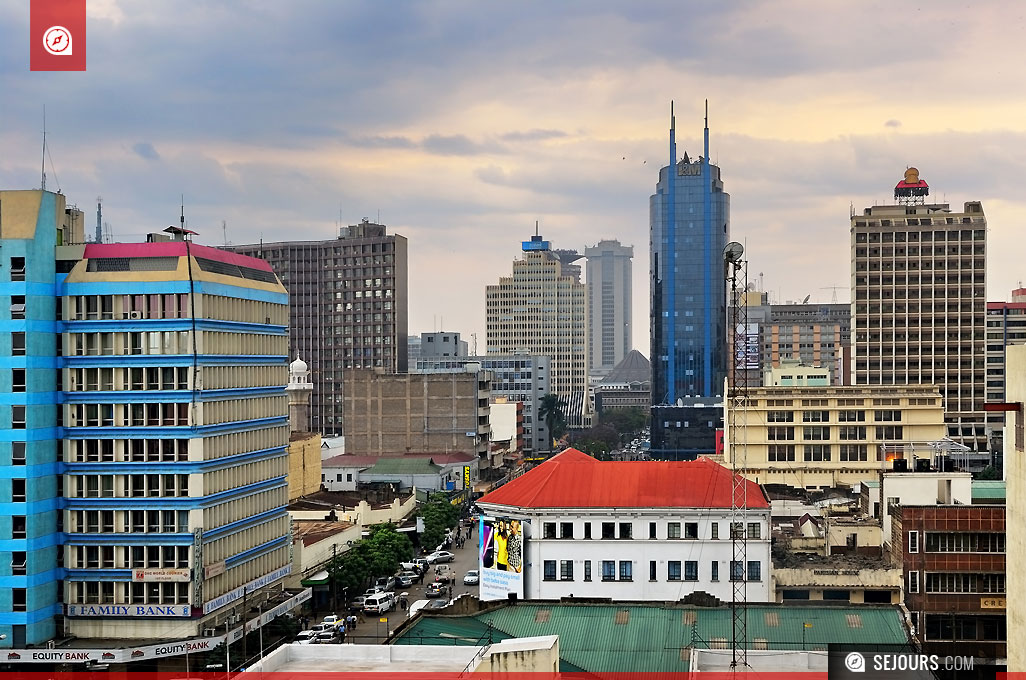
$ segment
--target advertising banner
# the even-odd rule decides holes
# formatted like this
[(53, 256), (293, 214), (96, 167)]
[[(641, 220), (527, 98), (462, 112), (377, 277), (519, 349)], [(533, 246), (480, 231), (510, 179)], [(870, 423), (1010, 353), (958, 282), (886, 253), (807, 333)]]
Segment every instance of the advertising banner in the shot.
[(132, 569), (132, 578), (133, 582), (188, 582), (192, 580), (191, 570), (186, 568), (151, 568), (147, 569)]
[(506, 600), (511, 592), (520, 599), (524, 598), (523, 573), (525, 561), (525, 537), (523, 521), (517, 519), (481, 517), (479, 524), (479, 564), (480, 574), (479, 597), (482, 601), (499, 600)]

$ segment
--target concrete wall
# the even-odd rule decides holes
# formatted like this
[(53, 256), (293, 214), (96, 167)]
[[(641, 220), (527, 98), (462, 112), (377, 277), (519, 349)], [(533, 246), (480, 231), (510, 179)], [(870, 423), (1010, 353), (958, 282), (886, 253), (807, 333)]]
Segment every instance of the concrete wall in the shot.
[(913, 472), (911, 473), (892, 473), (884, 474), (881, 489), (881, 507), (883, 535), (884, 541), (889, 543), (891, 535), (891, 517), (888, 511), (888, 499), (898, 498), (901, 505), (961, 504), (972, 505), (971, 483), (972, 478), (970, 473), (938, 472)]
[(306, 546), (301, 538), (293, 541), (293, 571), (286, 583), (286, 587), (299, 587), (301, 580), (309, 576), (319, 569), (335, 554), (342, 554), (350, 548), (350, 543), (354, 543), (362, 538), (363, 526), (351, 526), (329, 537)]
[[(397, 523), (412, 513), (416, 506), (415, 493), (404, 499), (397, 498), (388, 506), (384, 508), (373, 508), (367, 501), (362, 501), (354, 508), (346, 510), (336, 510), (337, 518), (364, 527), (385, 523)], [(323, 520), (331, 509), (319, 510), (290, 511), (291, 517), (301, 520)]]
[[(1004, 436), (1004, 461), (1007, 486), (1006, 508), (1007, 564), (1022, 565), (1026, 562), (1026, 461), (1023, 441), (1024, 415), (1021, 411), (1007, 414)], [(1026, 608), (1020, 605), (1007, 608), (1008, 672), (1026, 672)], [(1026, 345), (1016, 345), (1007, 347), (1006, 362), (1006, 401), (1022, 405), (1026, 400)], [(1007, 569), (1006, 593), (1008, 601), (1015, 603), (1026, 602), (1026, 570), (1019, 568)]]
[(294, 435), (288, 446), (289, 468), (288, 478), (290, 502), (302, 496), (320, 491), (321, 481), (321, 438), (319, 433), (305, 434)]
[(843, 569), (817, 567), (807, 568), (790, 568), (778, 567), (773, 570), (774, 589), (778, 603), (784, 600), (781, 589), (795, 589), (808, 590), (810, 594), (809, 600), (824, 600), (823, 590), (850, 590), (852, 603), (864, 603), (864, 590), (888, 590), (891, 594), (891, 603), (896, 604), (901, 601), (902, 571), (900, 567), (886, 568)]
[(492, 644), (484, 650), (479, 664), (473, 668), (473, 673), (558, 673), (560, 661), (558, 635), (515, 638)]

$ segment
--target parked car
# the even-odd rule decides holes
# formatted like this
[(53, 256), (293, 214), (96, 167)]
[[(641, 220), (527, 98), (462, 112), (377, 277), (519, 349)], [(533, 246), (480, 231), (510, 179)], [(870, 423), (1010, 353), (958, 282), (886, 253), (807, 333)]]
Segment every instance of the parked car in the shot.
[(429, 564), (425, 558), (416, 558), (409, 561), (400, 563), (400, 568), (407, 571), (413, 571), (418, 568), (423, 571)]
[(451, 552), (443, 550), (437, 550), (426, 557), (429, 564), (433, 564), (454, 561), (455, 555)]
[(332, 630), (324, 631), (317, 634), (313, 643), (314, 644), (335, 644), (340, 642), (340, 637), (338, 631), (333, 628)]
[(426, 610), (439, 609), (448, 606), (449, 602), (445, 599), (435, 600), (418, 600), (411, 605), (409, 611), (409, 617), (412, 617), (422, 610)]
[(317, 633), (311, 630), (306, 630), (299, 632), (294, 640), (294, 644), (312, 644), (314, 640)]
[(399, 585), (404, 588), (411, 587), (416, 579), (418, 578), (418, 575), (411, 571), (404, 571), (397, 576), (396, 579)]
[(394, 593), (390, 592), (382, 592), (369, 597), (364, 601), (364, 612), (374, 614), (380, 614), (390, 611), (396, 607), (396, 599)]
[(311, 627), (310, 632), (316, 635), (326, 631), (334, 631), (334, 626), (330, 624), (324, 623), (322, 622)]
[(332, 614), (324, 617), (322, 623), (329, 625), (336, 629), (340, 628), (344, 628), (346, 623), (344, 616), (340, 616)]
[(435, 582), (446, 583), (452, 583), (455, 579), (455, 572), (449, 565), (445, 564), (446, 565), (439, 565), (435, 567)]
[(479, 574), (478, 570), (469, 570), (465, 575), (463, 579), (464, 585), (475, 585), (479, 584)]
[(379, 577), (374, 584), (374, 588), (379, 589), (382, 591), (394, 591), (396, 584), (396, 579), (391, 576), (387, 576), (383, 577)]
[(430, 583), (425, 590), (425, 598), (437, 598), (442, 596), (446, 587), (443, 583)]

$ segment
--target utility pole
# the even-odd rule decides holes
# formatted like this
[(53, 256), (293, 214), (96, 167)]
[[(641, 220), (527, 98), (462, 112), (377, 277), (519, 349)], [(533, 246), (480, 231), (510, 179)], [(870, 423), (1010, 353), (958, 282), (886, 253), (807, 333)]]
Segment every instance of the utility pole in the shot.
[(337, 543), (333, 543), (332, 548), (332, 561), (331, 568), (329, 571), (329, 578), (331, 579), (332, 591), (332, 614), (336, 613), (338, 608), (337, 601), (337, 578), (336, 580), (337, 565), (335, 561), (337, 557)]

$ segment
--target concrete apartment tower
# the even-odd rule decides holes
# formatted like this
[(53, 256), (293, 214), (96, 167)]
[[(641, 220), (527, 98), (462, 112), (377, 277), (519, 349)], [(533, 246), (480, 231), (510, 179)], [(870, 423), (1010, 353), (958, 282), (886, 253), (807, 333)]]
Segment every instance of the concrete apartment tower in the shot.
[(948, 203), (925, 203), (930, 190), (916, 168), (909, 168), (894, 190), (895, 204), (869, 207), (850, 217), (851, 253), (853, 385), (932, 384), (939, 386), (944, 403), (946, 436), (980, 453), (989, 450), (984, 405), (986, 398), (986, 219), (980, 202), (965, 202), (961, 211), (953, 211)]
[(568, 428), (580, 428), (590, 425), (591, 411), (588, 394), (589, 383), (586, 287), (577, 277), (567, 274), (559, 257), (538, 234), (522, 244), (523, 258), (514, 261), (512, 276), (501, 277), (498, 284), (486, 287), (487, 356), (523, 353), (548, 356), (551, 363), (550, 387), (562, 400)]
[(632, 286), (632, 267), (633, 247), (621, 245), (618, 240), (602, 240), (596, 246), (585, 248), (588, 305), (589, 367), (592, 378), (603, 378), (621, 361), (632, 348), (632, 308), (631, 304)]
[(337, 238), (323, 241), (292, 241), (234, 246), (233, 251), (267, 260), (290, 294), (289, 334), (290, 352), (302, 355), (309, 366), (314, 387), (311, 400), (311, 429), (329, 436), (341, 435), (343, 422), (342, 385), (344, 369), (380, 368), (387, 372), (406, 372), (408, 346), (407, 241), (403, 236), (387, 233), (385, 225), (371, 223), (365, 218), (360, 224), (341, 227)]

